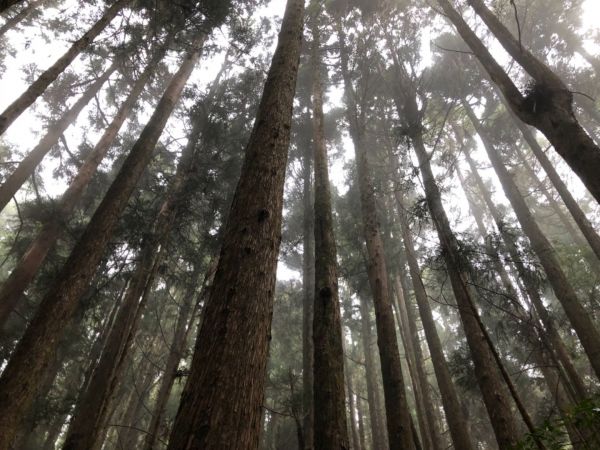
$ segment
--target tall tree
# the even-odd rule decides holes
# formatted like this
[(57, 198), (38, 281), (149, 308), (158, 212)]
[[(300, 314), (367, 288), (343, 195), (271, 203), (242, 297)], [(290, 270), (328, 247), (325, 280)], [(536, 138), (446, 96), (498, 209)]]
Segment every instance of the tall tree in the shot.
[(205, 36), (201, 34), (192, 44), (192, 49), (169, 84), (153, 114), (120, 170), (118, 174), (72, 252), (53, 285), (43, 299), (36, 314), (19, 343), (0, 378), (0, 447), (8, 448), (35, 396), (37, 381), (45, 371), (54, 353), (65, 324), (69, 322), (100, 261), (115, 226), (145, 168), (152, 157), (154, 149), (163, 130), (200, 55)]
[(0, 114), (0, 135), (2, 135), (19, 116), (41, 96), (48, 87), (75, 59), (78, 55), (88, 47), (91, 43), (106, 27), (131, 0), (118, 0), (108, 8), (104, 14), (92, 27), (89, 31), (76, 41), (72, 45), (63, 56), (60, 57), (51, 67), (47, 69), (30, 85), (26, 91), (22, 94)]
[(258, 446), (265, 371), (269, 341), (276, 268), (280, 239), (284, 179), (304, 17), (304, 0), (288, 0), (278, 43), (267, 78), (254, 127), (247, 148), (241, 175), (223, 233), (222, 247), (213, 285), (205, 307), (204, 319), (198, 334), (190, 375), (186, 384), (169, 443), (169, 449), (192, 448), (218, 449), (225, 448), (254, 449)]

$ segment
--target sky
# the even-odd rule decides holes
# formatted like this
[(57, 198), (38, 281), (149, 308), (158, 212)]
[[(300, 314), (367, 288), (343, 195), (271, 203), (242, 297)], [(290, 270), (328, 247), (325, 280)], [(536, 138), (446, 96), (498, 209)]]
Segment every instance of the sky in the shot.
[[(40, 70), (46, 68), (65, 51), (69, 44), (66, 40), (57, 39), (50, 36), (49, 40), (43, 37), (43, 31), (35, 27), (29, 27), (22, 31), (10, 32), (8, 37), (16, 51), (14, 55), (8, 56), (5, 63), (7, 68), (0, 78), (0, 111), (4, 108), (26, 89), (27, 85), (22, 67), (35, 64)], [(33, 147), (41, 136), (42, 129), (37, 114), (43, 112), (43, 108), (37, 112), (31, 109), (21, 116), (3, 137), (6, 141), (23, 154)], [(344, 141), (345, 150), (342, 158), (333, 162), (330, 169), (332, 182), (340, 192), (346, 191), (344, 164), (352, 160), (353, 150), (351, 142), (347, 137)], [(59, 196), (66, 186), (65, 180), (57, 181), (52, 178), (52, 171), (59, 161), (46, 158), (41, 176), (44, 181), (46, 195), (53, 197)], [(191, 79), (200, 85), (204, 85), (212, 80), (221, 66), (222, 58), (218, 56), (206, 61), (202, 61)], [(585, 0), (582, 20), (585, 30), (600, 29), (598, 21), (600, 14), (600, 0)], [(65, 134), (71, 148), (75, 148), (83, 138), (80, 125), (86, 122), (88, 110), (82, 112), (77, 125), (68, 130)], [(282, 17), (285, 6), (285, 0), (273, 0), (259, 11), (258, 16)], [(278, 273), (279, 280), (298, 278), (299, 274), (280, 263)], [(177, 137), (185, 137), (185, 129), (171, 119), (168, 132)], [(340, 103), (342, 91), (338, 90), (329, 90), (328, 95), (330, 102)], [(570, 175), (570, 186), (577, 192), (584, 192), (581, 184)], [(591, 42), (585, 42), (587, 50), (594, 54), (600, 54), (600, 49)], [(66, 0), (64, 9), (76, 8), (79, 3), (77, 0)], [(423, 33), (425, 37), (422, 47), (424, 53), (429, 51), (428, 33)], [(49, 8), (45, 13), (50, 17), (59, 17), (59, 10)], [(81, 64), (77, 60), (71, 67), (75, 70), (81, 70)], [(223, 41), (227, 39), (226, 34), (218, 33), (217, 39)], [(94, 142), (94, 132), (85, 137)], [(503, 50), (493, 48), (496, 53)], [(69, 99), (69, 104), (73, 104), (73, 99)], [(152, 108), (147, 108), (149, 116)]]

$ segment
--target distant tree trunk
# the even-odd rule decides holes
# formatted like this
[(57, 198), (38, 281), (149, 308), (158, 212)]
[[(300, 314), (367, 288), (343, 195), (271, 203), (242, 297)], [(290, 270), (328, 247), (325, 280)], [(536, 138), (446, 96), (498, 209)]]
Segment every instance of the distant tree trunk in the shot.
[(467, 421), (464, 415), (445, 357), (425, 288), (421, 278), (421, 273), (417, 258), (412, 235), (404, 212), (405, 206), (399, 189), (395, 189), (399, 220), (401, 225), (402, 238), (417, 303), (436, 377), (439, 388), (446, 419), (455, 449), (474, 450), (473, 442), (470, 435)]
[(378, 388), (376, 380), (377, 376), (375, 368), (375, 363), (372, 351), (372, 338), (370, 314), (367, 302), (363, 297), (359, 296), (360, 300), (361, 322), (361, 333), (365, 363), (365, 368), (367, 391), (367, 399), (369, 410), (369, 415), (371, 424), (372, 444), (374, 450), (384, 450), (388, 447), (385, 433), (383, 420), (380, 414), (381, 404)]
[(522, 45), (486, 6), (482, 0), (467, 0), (504, 48), (525, 70), (535, 81), (531, 93), (524, 97), (503, 69), (494, 59), (489, 51), (448, 0), (437, 0), (446, 16), (454, 25), (461, 36), (473, 52), (493, 81), (497, 85), (513, 112), (523, 121), (535, 127), (542, 132), (581, 180), (596, 200), (600, 203), (600, 179), (597, 175), (600, 171), (600, 149), (586, 133), (576, 119), (572, 107), (572, 93), (557, 75), (522, 46)]
[(524, 265), (513, 237), (506, 229), (502, 215), (493, 202), (491, 196), (479, 174), (474, 162), (468, 153), (465, 151), (465, 157), (470, 167), (478, 189), (495, 222), (498, 229), (501, 234), (513, 264), (515, 265), (518, 274), (524, 285), (528, 297), (546, 329), (547, 337), (551, 344), (566, 372), (576, 398), (581, 401), (588, 397), (587, 391), (579, 374), (572, 362), (564, 343), (552, 318), (546, 309), (541, 298), (536, 285), (532, 281)]
[[(66, 53), (62, 56), (49, 68), (45, 71), (31, 84), (27, 90), (0, 114), (0, 137), (20, 115), (42, 95), (47, 88), (72, 62), (106, 27), (114, 18), (131, 0), (118, 0), (106, 10), (103, 16), (94, 26), (72, 45)], [(3, 9), (0, 3), (0, 12), (16, 2), (9, 0)]]
[(5, 324), (11, 311), (13, 311), (44, 261), (49, 251), (53, 247), (64, 228), (63, 224), (71, 214), (97, 169), (113, 143), (119, 131), (155, 70), (155, 65), (164, 56), (164, 47), (157, 54), (150, 62), (133, 86), (130, 93), (101, 137), (94, 148), (87, 157), (59, 201), (55, 212), (50, 220), (45, 223), (36, 237), (31, 243), (9, 276), (0, 289), (0, 330)]
[(346, 103), (346, 113), (350, 134), (355, 148), (355, 161), (357, 169), (364, 237), (368, 255), (367, 266), (376, 317), (377, 336), (383, 382), (389, 443), (391, 448), (416, 449), (411, 427), (411, 420), (406, 397), (392, 306), (390, 295), (384, 248), (377, 216), (376, 199), (368, 160), (364, 134), (365, 130), (357, 109), (356, 96), (348, 68), (348, 54), (346, 39), (340, 19), (337, 24), (340, 50), (341, 69), (343, 74)]
[(357, 413), (356, 409), (355, 400), (355, 390), (353, 380), (353, 373), (348, 366), (346, 366), (345, 375), (348, 394), (348, 407), (350, 415), (349, 420), (350, 420), (352, 435), (352, 446), (353, 450), (362, 450), (359, 435), (358, 426), (355, 415)]
[(258, 448), (265, 376), (281, 228), (283, 191), (293, 104), (299, 60), (304, 14), (304, 0), (288, 0), (278, 43), (267, 78), (254, 127), (248, 144), (240, 178), (224, 230), (221, 252), (213, 286), (205, 307), (204, 318), (198, 334), (191, 369), (171, 434), (169, 449), (202, 448), (207, 450), (229, 448), (248, 450)]
[(15, 170), (9, 175), (0, 187), (0, 211), (2, 211), (25, 182), (27, 178), (34, 174), (35, 170), (45, 156), (58, 142), (61, 136), (68, 127), (74, 123), (80, 113), (89, 102), (99, 91), (104, 84), (118, 67), (113, 63), (101, 76), (94, 81), (72, 107), (65, 112), (61, 118), (49, 126), (46, 134), (34, 148), (19, 164)]
[(313, 384), (315, 413), (314, 420), (314, 443), (315, 449), (331, 450), (349, 448), (344, 387), (344, 353), (343, 348), (337, 272), (337, 254), (334, 230), (326, 145), (324, 131), (323, 97), (321, 77), (320, 40), (318, 19), (320, 10), (314, 0), (311, 5), (317, 8), (311, 19), (312, 42), (311, 57), (312, 81), (312, 107), (314, 159), (314, 217), (315, 249), (315, 289), (313, 314), (314, 380)]
[(55, 445), (67, 417), (67, 414), (61, 414), (54, 418), (48, 430), (43, 445), (42, 450), (55, 450)]
[(6, 21), (0, 28), (0, 37), (1, 37), (18, 25), (22, 21), (35, 9), (46, 0), (37, 0), (35, 1), (31, 1), (23, 8), (16, 14), (11, 18)]
[(0, 0), (0, 13), (4, 12), (12, 6), (22, 2), (22, 0)]
[[(398, 304), (399, 314), (408, 347), (407, 353), (413, 367), (411, 376), (417, 380), (413, 389), (418, 392), (420, 399), (417, 406), (420, 402), (422, 411), (420, 414), (424, 418), (419, 420), (421, 431), (421, 439), (425, 448), (440, 449), (441, 445), (440, 437), (434, 413), (436, 406), (432, 401), (431, 390), (424, 365), (424, 361), (418, 333), (416, 318), (411, 306), (408, 301), (408, 285), (405, 276), (405, 271), (403, 267), (394, 280), (394, 287)], [(404, 256), (400, 262), (404, 267)]]
[[(313, 369), (313, 337), (312, 333), (314, 286), (315, 269), (314, 256), (314, 216), (312, 188), (312, 147), (310, 141), (305, 143), (305, 154), (303, 160), (303, 265), (302, 273), (303, 305), (303, 329), (302, 333), (303, 347), (303, 394), (304, 434), (305, 450), (312, 450), (314, 446), (314, 422), (313, 389), (314, 378)], [(310, 122), (310, 116), (306, 120)]]
[(514, 122), (520, 130), (525, 140), (549, 178), (552, 184), (556, 189), (571, 215), (598, 259), (600, 259), (600, 237), (574, 198), (556, 170), (554, 166), (538, 143), (530, 129), (521, 121), (511, 113)]
[(113, 230), (139, 179), (151, 159), (157, 142), (201, 53), (201, 42), (194, 42), (193, 49), (172, 79), (150, 119), (93, 216), (88, 226), (71, 253), (59, 276), (42, 301), (36, 314), (18, 345), (0, 378), (0, 448), (8, 447), (35, 395), (37, 381), (43, 374), (55, 351), (57, 343), (76, 308), (79, 299), (88, 286), (102, 257)]
[(367, 450), (365, 431), (364, 416), (362, 406), (361, 408), (362, 403), (362, 399), (360, 395), (357, 395), (356, 400), (356, 408), (358, 419), (358, 428), (360, 447), (358, 447), (362, 450)]
[(509, 172), (504, 165), (498, 153), (492, 146), (485, 130), (467, 102), (463, 100), (463, 106), (483, 143), (489, 158), (503, 188), (505, 194), (510, 202), (522, 228), (547, 275), (550, 284), (557, 298), (563, 307), (570, 322), (577, 334), (595, 372), (596, 376), (600, 379), (600, 334), (580, 302), (574, 290), (562, 269), (555, 251), (535, 221)]
[[(203, 302), (213, 278), (217, 260), (215, 258), (209, 266), (209, 268), (204, 278), (203, 286), (197, 297), (191, 291), (186, 293), (180, 310), (175, 328), (174, 333), (165, 368), (157, 394), (155, 404), (147, 433), (144, 440), (143, 450), (153, 450), (155, 446), (164, 417), (166, 406), (174, 383), (177, 377), (177, 369), (183, 356), (186, 341), (195, 319), (195, 309), (194, 304), (198, 305)], [(191, 277), (197, 279), (197, 274)]]

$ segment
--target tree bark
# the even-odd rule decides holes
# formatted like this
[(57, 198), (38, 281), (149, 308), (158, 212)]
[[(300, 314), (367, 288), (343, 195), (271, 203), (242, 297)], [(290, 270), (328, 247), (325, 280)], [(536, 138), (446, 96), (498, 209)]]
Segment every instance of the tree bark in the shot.
[(600, 149), (586, 133), (576, 119), (572, 107), (572, 94), (566, 85), (544, 64), (527, 51), (502, 23), (491, 12), (481, 0), (467, 0), (506, 50), (534, 79), (535, 84), (531, 93), (524, 97), (503, 69), (494, 59), (489, 51), (448, 0), (437, 0), (445, 14), (455, 27), (501, 92), (512, 110), (521, 120), (535, 127), (542, 132), (571, 168), (579, 177), (596, 200), (600, 203), (600, 179), (597, 175), (600, 171)]
[(30, 13), (46, 0), (35, 0), (30, 2), (16, 14), (5, 22), (0, 28), (0, 37), (4, 36), (7, 32), (11, 30), (15, 27), (22, 21), (28, 17)]
[(549, 282), (557, 298), (563, 307), (588, 357), (597, 377), (600, 378), (600, 334), (580, 302), (574, 290), (562, 269), (555, 251), (535, 221), (509, 172), (504, 165), (498, 153), (492, 146), (485, 130), (467, 102), (463, 100), (463, 106), (469, 118), (483, 142), (488, 156), (503, 188), (504, 192), (511, 204), (525, 235), (527, 236), (546, 273)]
[(101, 137), (94, 148), (87, 157), (59, 201), (56, 211), (44, 225), (36, 237), (31, 243), (9, 276), (0, 289), (0, 329), (4, 326), (10, 314), (15, 308), (22, 297), (23, 293), (34, 278), (49, 252), (55, 244), (63, 229), (64, 222), (68, 219), (77, 204), (99, 165), (111, 147), (118, 133), (152, 75), (155, 69), (155, 65), (164, 55), (164, 47), (150, 62), (138, 80), (134, 84), (130, 93)]
[(93, 97), (98, 93), (102, 86), (109, 78), (116, 69), (116, 64), (113, 63), (97, 80), (92, 83), (86, 91), (69, 110), (66, 111), (60, 119), (49, 126), (46, 134), (34, 148), (19, 164), (15, 170), (9, 175), (0, 187), (0, 212), (2, 211), (25, 182), (27, 178), (34, 174), (37, 167), (46, 155), (58, 142), (61, 136), (68, 127), (74, 123), (80, 113)]
[[(49, 68), (45, 71), (31, 84), (27, 90), (0, 114), (0, 137), (17, 118), (42, 95), (47, 88), (73, 61), (105, 28), (114, 18), (131, 0), (118, 0), (110, 6), (99, 21), (95, 23), (93, 27), (71, 46), (67, 52), (62, 56)], [(0, 4), (0, 12), (3, 10)]]
[(141, 175), (151, 159), (157, 142), (201, 53), (200, 45), (204, 39), (204, 35), (200, 41), (194, 43), (193, 48), (171, 81), (148, 123), (130, 153), (83, 234), (71, 253), (60, 274), (42, 301), (36, 314), (18, 345), (0, 378), (0, 448), (8, 447), (35, 395), (37, 381), (44, 372), (55, 351), (58, 341), (76, 309), (79, 298), (85, 292), (120, 216)]
[(326, 145), (324, 131), (323, 96), (320, 51), (320, 40), (318, 20), (318, 5), (313, 1), (310, 5), (317, 8), (311, 19), (312, 42), (311, 57), (312, 83), (312, 104), (314, 163), (314, 203), (315, 281), (313, 316), (314, 374), (313, 388), (314, 394), (314, 409), (320, 413), (314, 415), (314, 448), (320, 450), (333, 450), (349, 448), (346, 414), (344, 383), (344, 353), (343, 348), (337, 272), (337, 254), (334, 230)]
[(259, 442), (261, 411), (263, 401), (265, 376), (281, 228), (283, 189), (303, 25), (304, 0), (288, 0), (278, 43), (267, 78), (253, 131), (248, 144), (240, 178), (224, 230), (221, 252), (213, 286), (205, 307), (204, 319), (198, 334), (191, 370), (174, 424), (168, 449), (173, 450), (197, 448), (210, 449), (234, 448), (242, 450), (257, 448)]

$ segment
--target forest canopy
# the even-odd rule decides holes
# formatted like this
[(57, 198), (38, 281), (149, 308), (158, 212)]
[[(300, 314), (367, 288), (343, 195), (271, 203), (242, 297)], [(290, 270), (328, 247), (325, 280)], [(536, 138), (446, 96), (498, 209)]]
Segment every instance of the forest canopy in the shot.
[(224, 449), (257, 450), (531, 450), (600, 450), (600, 49), (599, 6), (595, 0), (103, 0), (0, 0), (0, 450)]

